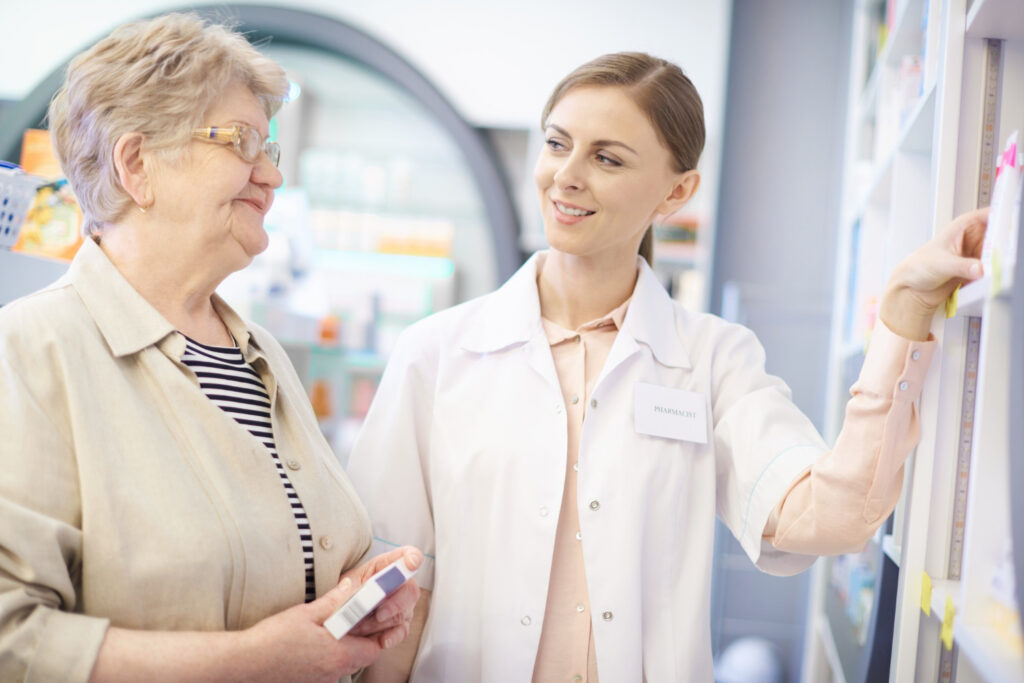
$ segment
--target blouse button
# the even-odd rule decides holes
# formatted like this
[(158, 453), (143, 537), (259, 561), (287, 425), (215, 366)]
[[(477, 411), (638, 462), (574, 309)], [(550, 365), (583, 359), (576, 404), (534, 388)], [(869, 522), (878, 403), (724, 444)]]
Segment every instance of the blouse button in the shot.
[(919, 360), (920, 356), (920, 351), (918, 350), (914, 350), (911, 355), (912, 360)]
[(333, 546), (333, 542), (330, 537), (325, 535), (319, 538), (319, 544), (322, 549), (326, 550), (330, 550)]
[(582, 539), (582, 535), (580, 531), (577, 531), (575, 537), (577, 541), (581, 541)]
[(578, 462), (572, 465), (572, 468), (574, 472), (578, 472), (579, 471), (579, 467)]
[(573, 677), (573, 682), (576, 683), (582, 683), (582, 679), (583, 680), (581, 675), (578, 674)]
[(606, 621), (610, 622), (613, 618), (613, 613), (610, 611), (606, 611), (602, 613), (602, 617), (604, 621)]
[(581, 613), (585, 611), (585, 606), (581, 603), (577, 603), (576, 608), (577, 613)]
[(899, 384), (899, 388), (902, 392), (907, 390), (909, 386), (908, 382), (904, 381), (903, 381)]
[(573, 395), (571, 399), (571, 403), (574, 405), (578, 404), (580, 399), (578, 395)]
[(301, 469), (301, 463), (297, 460), (293, 458), (287, 460), (286, 464), (288, 468), (294, 471)]

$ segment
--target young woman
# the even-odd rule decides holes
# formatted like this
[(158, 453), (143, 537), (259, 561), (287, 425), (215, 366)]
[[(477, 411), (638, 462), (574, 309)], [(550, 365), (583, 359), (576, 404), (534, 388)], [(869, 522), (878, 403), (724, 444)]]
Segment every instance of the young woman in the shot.
[(701, 101), (690, 80), (673, 64), (640, 53), (603, 55), (573, 72), (557, 86), (541, 116), (547, 142), (534, 173), (550, 250), (536, 254), (497, 292), (425, 319), (407, 332), (395, 352), (351, 458), (350, 473), (373, 521), (377, 551), (408, 543), (425, 549), (421, 599), (404, 661), (379, 659), (372, 675), (425, 681), (597, 681), (711, 681), (709, 602), (715, 516), (721, 517), (759, 568), (779, 575), (800, 572), (820, 554), (858, 550), (892, 510), (899, 496), (903, 462), (918, 438), (916, 402), (934, 347), (928, 332), (933, 313), (957, 284), (980, 276), (981, 211), (958, 219), (896, 268), (886, 290), (864, 368), (852, 391), (843, 430), (832, 451), (791, 401), (787, 385), (764, 371), (764, 352), (751, 331), (707, 314), (686, 311), (670, 299), (637, 249), (648, 254), (652, 219), (682, 207), (698, 188), (697, 161), (705, 139)]

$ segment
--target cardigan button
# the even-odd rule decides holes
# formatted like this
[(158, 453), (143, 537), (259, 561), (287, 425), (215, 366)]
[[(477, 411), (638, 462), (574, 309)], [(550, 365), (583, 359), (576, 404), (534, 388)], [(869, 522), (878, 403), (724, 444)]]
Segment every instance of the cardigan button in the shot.
[(330, 537), (325, 535), (319, 538), (319, 543), (320, 547), (324, 550), (330, 550), (333, 546), (333, 542)]
[(301, 463), (297, 460), (293, 458), (287, 460), (286, 464), (289, 469), (296, 471), (301, 469)]

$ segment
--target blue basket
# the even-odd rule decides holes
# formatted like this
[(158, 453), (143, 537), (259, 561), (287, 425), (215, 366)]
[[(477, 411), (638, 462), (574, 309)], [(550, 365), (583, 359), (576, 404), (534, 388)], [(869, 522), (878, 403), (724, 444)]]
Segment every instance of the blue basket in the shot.
[(16, 168), (10, 170), (5, 163), (0, 169), (0, 248), (10, 249), (17, 241), (20, 230), (35, 197), (37, 189), (44, 181), (36, 177), (27, 175)]

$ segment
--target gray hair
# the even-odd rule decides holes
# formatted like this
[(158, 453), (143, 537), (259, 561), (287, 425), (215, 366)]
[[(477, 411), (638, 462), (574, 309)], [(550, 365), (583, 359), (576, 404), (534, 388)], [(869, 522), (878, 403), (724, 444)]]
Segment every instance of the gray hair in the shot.
[(144, 149), (158, 153), (170, 163), (179, 161), (187, 151), (192, 129), (196, 128), (216, 98), (235, 82), (247, 86), (262, 104), (269, 120), (277, 111), (287, 95), (289, 84), (283, 68), (257, 51), (243, 36), (225, 25), (207, 23), (192, 13), (171, 13), (152, 19), (125, 24), (71, 61), (63, 84), (50, 103), (48, 117), (54, 150), (85, 214), (83, 233), (99, 233), (105, 223), (116, 221), (134, 204), (119, 182), (112, 154), (119, 137), (133, 131), (144, 135)]

